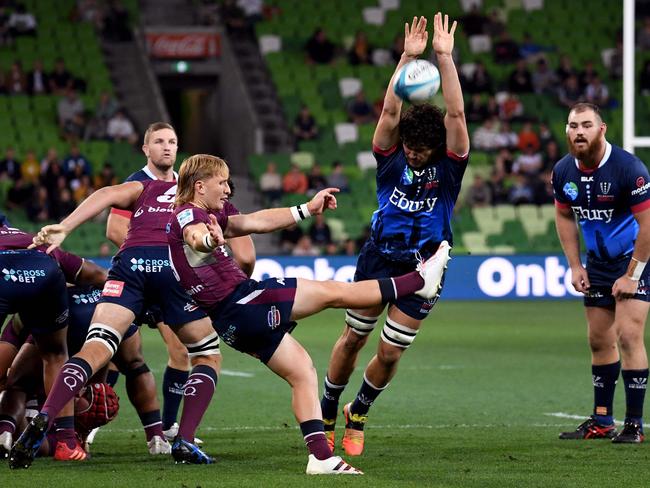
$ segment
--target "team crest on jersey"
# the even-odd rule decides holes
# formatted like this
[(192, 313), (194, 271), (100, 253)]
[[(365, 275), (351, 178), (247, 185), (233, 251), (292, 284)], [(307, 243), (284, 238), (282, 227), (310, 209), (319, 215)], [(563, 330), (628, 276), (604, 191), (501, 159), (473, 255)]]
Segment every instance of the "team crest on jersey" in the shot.
[(611, 183), (609, 182), (600, 182), (599, 186), (603, 195), (607, 195), (609, 192), (611, 188)]
[(274, 306), (273, 305), (267, 314), (267, 323), (270, 328), (273, 329), (280, 325), (281, 319), (281, 315), (279, 310)]
[(414, 175), (412, 170), (408, 167), (405, 167), (401, 179), (401, 183), (405, 185), (409, 185), (413, 184), (413, 179)]
[(576, 184), (572, 182), (568, 182), (564, 185), (563, 190), (564, 194), (573, 201), (578, 197), (578, 188)]

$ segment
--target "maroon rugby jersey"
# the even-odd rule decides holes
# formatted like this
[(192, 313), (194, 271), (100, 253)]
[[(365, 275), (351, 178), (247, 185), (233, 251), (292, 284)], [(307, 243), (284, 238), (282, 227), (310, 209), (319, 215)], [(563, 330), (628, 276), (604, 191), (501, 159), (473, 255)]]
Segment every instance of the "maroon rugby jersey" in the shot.
[[(248, 278), (235, 261), (227, 252), (223, 246), (210, 253), (197, 252), (184, 242), (183, 235), (183, 230), (187, 225), (210, 222), (208, 211), (189, 204), (175, 208), (167, 236), (168, 238), (170, 256), (175, 275), (188, 294), (204, 309), (211, 309), (232, 292), (237, 286)], [(229, 213), (234, 207), (227, 204), (222, 211), (213, 213), (222, 229), (226, 229)]]
[[(10, 250), (25, 249), (32, 244), (33, 235), (12, 227), (0, 226), (0, 250)], [(80, 257), (57, 248), (49, 255), (58, 263), (66, 278), (66, 282), (75, 283), (77, 276), (80, 271), (84, 261)], [(48, 246), (39, 246), (35, 249), (45, 252)]]

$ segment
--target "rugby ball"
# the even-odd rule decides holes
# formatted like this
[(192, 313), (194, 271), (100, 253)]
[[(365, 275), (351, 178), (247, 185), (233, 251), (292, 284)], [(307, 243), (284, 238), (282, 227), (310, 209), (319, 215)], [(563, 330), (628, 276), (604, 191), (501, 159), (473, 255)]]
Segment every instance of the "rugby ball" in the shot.
[(400, 99), (414, 103), (421, 103), (429, 100), (436, 94), (440, 87), (440, 76), (438, 68), (428, 61), (419, 59), (410, 62), (405, 65), (396, 73), (393, 85), (394, 92)]

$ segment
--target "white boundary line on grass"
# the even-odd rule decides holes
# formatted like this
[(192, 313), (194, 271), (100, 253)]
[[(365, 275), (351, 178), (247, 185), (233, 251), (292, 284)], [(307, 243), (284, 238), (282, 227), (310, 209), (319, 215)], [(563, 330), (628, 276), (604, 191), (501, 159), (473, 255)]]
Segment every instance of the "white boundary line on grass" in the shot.
[[(587, 417), (584, 415), (579, 415), (571, 414), (563, 412), (553, 412), (549, 413), (545, 413), (544, 415), (558, 418), (562, 418), (580, 420), (586, 420)], [(624, 423), (620, 421), (615, 421), (615, 424), (620, 425)]]
[(251, 373), (240, 371), (224, 369), (222, 369), (220, 374), (226, 376), (240, 377), (247, 378), (251, 378), (255, 376), (253, 373)]

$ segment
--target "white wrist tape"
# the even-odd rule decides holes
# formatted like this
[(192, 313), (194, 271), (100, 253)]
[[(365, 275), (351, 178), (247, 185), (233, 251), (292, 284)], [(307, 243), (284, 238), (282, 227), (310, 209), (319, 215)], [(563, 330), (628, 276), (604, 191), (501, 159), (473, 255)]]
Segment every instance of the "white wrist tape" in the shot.
[(205, 247), (212, 250), (216, 249), (217, 245), (216, 244), (213, 240), (210, 234), (211, 233), (205, 233), (203, 237), (202, 241)]
[(303, 205), (290, 207), (290, 210), (295, 221), (296, 222), (302, 221), (312, 216), (311, 215), (308, 209), (307, 204), (301, 204)]
[(642, 274), (647, 263), (648, 262), (642, 262), (634, 258), (630, 259), (636, 263), (636, 264), (633, 271), (631, 276), (629, 276), (630, 278), (631, 279), (635, 281), (639, 281)]

